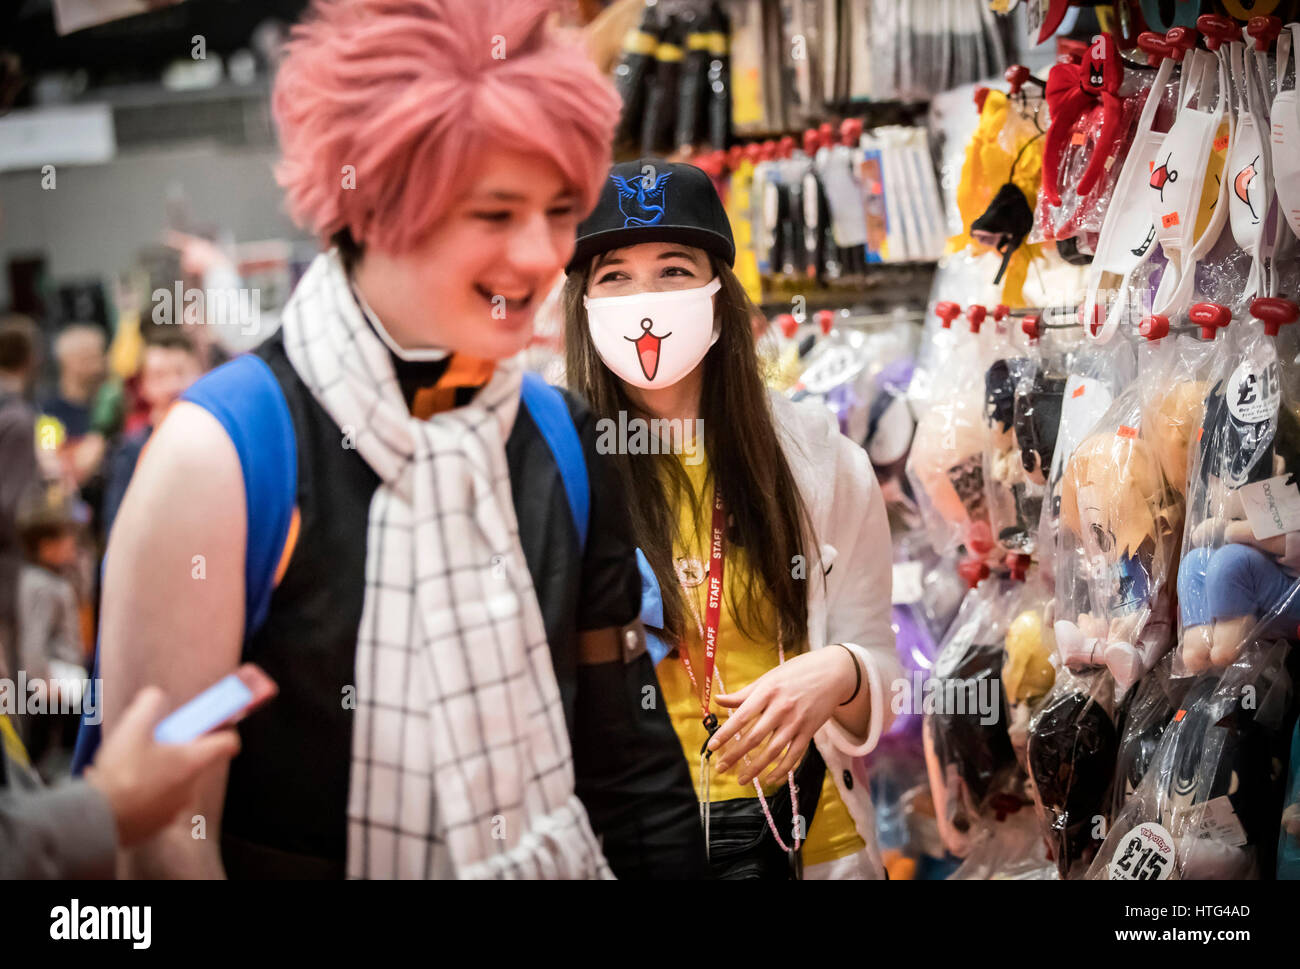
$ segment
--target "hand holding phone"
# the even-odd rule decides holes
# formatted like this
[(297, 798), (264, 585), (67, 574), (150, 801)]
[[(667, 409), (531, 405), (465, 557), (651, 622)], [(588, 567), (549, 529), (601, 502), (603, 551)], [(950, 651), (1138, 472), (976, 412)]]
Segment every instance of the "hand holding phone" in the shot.
[(259, 666), (246, 662), (235, 671), (195, 697), (159, 722), (154, 732), (154, 739), (161, 743), (180, 744), (188, 742), (221, 727), (234, 724), (278, 694), (278, 687)]

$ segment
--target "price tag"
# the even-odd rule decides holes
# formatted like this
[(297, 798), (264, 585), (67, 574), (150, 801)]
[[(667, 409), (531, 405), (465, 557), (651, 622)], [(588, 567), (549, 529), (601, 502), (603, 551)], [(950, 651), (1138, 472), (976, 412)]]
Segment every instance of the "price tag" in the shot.
[(1167, 880), (1174, 869), (1174, 840), (1168, 831), (1157, 822), (1142, 823), (1120, 839), (1109, 866), (1109, 880)]
[(1291, 482), (1291, 475), (1281, 475), (1267, 480), (1246, 485), (1239, 489), (1244, 509), (1256, 539), (1263, 540), (1294, 531), (1300, 530), (1300, 487)]
[(1280, 382), (1277, 362), (1275, 358), (1266, 362), (1247, 360), (1240, 364), (1230, 377), (1225, 394), (1230, 413), (1239, 420), (1246, 423), (1256, 423), (1272, 419), (1276, 416), (1280, 397)]
[(1248, 841), (1244, 827), (1233, 808), (1227, 795), (1214, 798), (1205, 804), (1196, 806), (1188, 814), (1190, 829), (1197, 837), (1208, 838), (1230, 847), (1244, 847)]
[(914, 561), (894, 563), (892, 570), (892, 605), (909, 605), (921, 600), (923, 596), (923, 568), (922, 563)]

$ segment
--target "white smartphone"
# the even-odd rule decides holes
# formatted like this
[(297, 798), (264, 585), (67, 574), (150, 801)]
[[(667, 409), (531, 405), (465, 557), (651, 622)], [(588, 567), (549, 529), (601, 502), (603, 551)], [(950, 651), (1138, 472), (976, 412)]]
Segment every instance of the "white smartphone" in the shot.
[(155, 729), (154, 738), (161, 743), (179, 744), (191, 741), (221, 727), (235, 723), (274, 697), (278, 692), (278, 687), (261, 668), (251, 663), (246, 663), (161, 720)]

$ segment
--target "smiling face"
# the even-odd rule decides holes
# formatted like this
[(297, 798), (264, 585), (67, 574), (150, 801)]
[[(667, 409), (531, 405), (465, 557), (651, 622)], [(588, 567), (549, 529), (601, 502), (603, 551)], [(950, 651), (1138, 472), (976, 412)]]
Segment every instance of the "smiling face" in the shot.
[(697, 288), (708, 282), (712, 276), (707, 255), (703, 250), (678, 243), (652, 242), (610, 250), (595, 257), (586, 295), (591, 298), (600, 298), (650, 292), (660, 292)]
[(579, 211), (577, 194), (549, 158), (504, 150), (484, 151), (478, 170), (461, 197), (420, 244), (400, 255), (369, 249), (358, 263), (355, 276), (366, 298), (392, 337), (405, 348), (438, 347), (490, 360), (508, 358), (523, 349), (531, 338), (536, 310), (572, 254)]

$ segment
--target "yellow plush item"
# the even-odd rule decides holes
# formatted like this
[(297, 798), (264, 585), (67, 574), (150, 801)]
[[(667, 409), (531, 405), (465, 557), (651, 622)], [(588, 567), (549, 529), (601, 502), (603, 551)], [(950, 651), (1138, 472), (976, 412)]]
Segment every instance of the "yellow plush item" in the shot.
[[(976, 131), (967, 147), (956, 197), (964, 232), (949, 239), (948, 250), (954, 253), (973, 246), (978, 252), (991, 250), (970, 236), (971, 226), (988, 208), (999, 189), (1010, 180), (1023, 192), (1031, 209), (1035, 206), (1040, 183), (1044, 140), (1035, 127), (1014, 108), (1007, 94), (997, 90), (990, 90), (985, 100)], [(1040, 246), (1024, 243), (1014, 253), (1003, 279), (1002, 302), (1013, 308), (1026, 306), (1023, 290), (1029, 264), (1038, 254)]]
[(1053, 684), (1055, 672), (1049, 660), (1050, 653), (1045, 640), (1041, 609), (1032, 609), (1021, 613), (1011, 624), (1005, 638), (1005, 655), (1002, 673), (1002, 679), (1009, 702), (1016, 703), (1031, 701), (1046, 694)]

